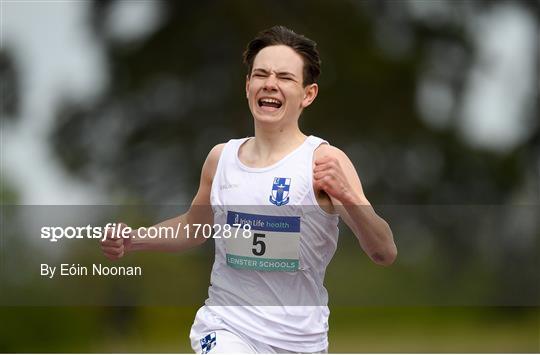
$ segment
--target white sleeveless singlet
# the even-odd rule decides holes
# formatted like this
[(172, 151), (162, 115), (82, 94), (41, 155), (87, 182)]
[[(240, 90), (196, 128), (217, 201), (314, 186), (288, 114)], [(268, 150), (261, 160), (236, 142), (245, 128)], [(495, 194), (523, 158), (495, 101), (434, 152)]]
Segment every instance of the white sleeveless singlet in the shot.
[(214, 214), (214, 223), (221, 226), (230, 225), (234, 238), (223, 230), (216, 230), (215, 247), (215, 256), (206, 306), (230, 327), (268, 345), (299, 352), (314, 352), (328, 348), (328, 294), (323, 284), (326, 268), (335, 252), (338, 238), (338, 215), (325, 213), (318, 205), (313, 188), (313, 154), (315, 149), (326, 141), (310, 135), (302, 145), (273, 165), (262, 168), (247, 167), (238, 158), (239, 147), (249, 138), (230, 140), (224, 147), (220, 157), (211, 190), (211, 203)]

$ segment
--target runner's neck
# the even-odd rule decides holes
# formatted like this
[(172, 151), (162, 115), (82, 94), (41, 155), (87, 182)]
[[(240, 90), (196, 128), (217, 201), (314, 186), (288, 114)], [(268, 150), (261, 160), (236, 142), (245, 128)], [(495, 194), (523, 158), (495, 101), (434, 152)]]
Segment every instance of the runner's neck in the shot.
[(238, 154), (241, 161), (247, 165), (255, 167), (268, 166), (279, 161), (303, 144), (307, 137), (298, 129), (287, 131), (288, 130), (268, 132), (269, 131), (256, 130), (255, 137), (249, 140), (241, 146)]

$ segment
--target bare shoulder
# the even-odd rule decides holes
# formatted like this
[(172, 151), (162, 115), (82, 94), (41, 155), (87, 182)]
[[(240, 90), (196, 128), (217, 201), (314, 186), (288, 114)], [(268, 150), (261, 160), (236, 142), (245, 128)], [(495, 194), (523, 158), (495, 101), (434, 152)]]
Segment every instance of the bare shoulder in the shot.
[(340, 149), (336, 147), (329, 144), (321, 144), (315, 149), (314, 154), (314, 160), (319, 159), (325, 157), (332, 157), (337, 159), (340, 161), (348, 161), (349, 159), (345, 153)]
[(218, 162), (224, 147), (226, 143), (221, 143), (214, 146), (210, 151), (203, 166), (202, 173), (202, 178), (209, 181), (212, 181), (216, 171)]
[(226, 143), (221, 143), (216, 145), (210, 150), (210, 151), (208, 155), (207, 160), (211, 161), (212, 163), (217, 164), (218, 161), (221, 154)]

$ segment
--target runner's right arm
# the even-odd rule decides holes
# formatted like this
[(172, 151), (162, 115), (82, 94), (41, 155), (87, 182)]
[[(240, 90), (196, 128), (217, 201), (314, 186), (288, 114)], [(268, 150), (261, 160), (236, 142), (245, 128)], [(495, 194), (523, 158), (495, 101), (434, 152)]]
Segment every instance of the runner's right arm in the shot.
[[(112, 231), (108, 234), (106, 239), (101, 242), (101, 248), (106, 257), (112, 260), (118, 259), (122, 257), (128, 252), (140, 250), (146, 250), (169, 251), (173, 252), (186, 250), (195, 247), (203, 243), (208, 239), (203, 237), (202, 232), (203, 228), (198, 229), (199, 233), (196, 235), (197, 228), (192, 228), (193, 224), (208, 225), (213, 225), (213, 213), (210, 202), (210, 193), (213, 180), (224, 144), (219, 144), (214, 147), (208, 155), (202, 169), (199, 188), (197, 193), (194, 198), (188, 211), (181, 215), (162, 222), (151, 227), (158, 229), (161, 227), (172, 227), (172, 231), (178, 229), (178, 238), (143, 238), (139, 237), (137, 231), (132, 232), (132, 238), (112, 238)], [(187, 224), (191, 228), (184, 228)]]

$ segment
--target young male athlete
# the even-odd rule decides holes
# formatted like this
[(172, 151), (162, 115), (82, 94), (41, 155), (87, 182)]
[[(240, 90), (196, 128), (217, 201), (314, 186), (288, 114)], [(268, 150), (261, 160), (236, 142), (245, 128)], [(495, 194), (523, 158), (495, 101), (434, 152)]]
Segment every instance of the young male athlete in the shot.
[[(397, 251), (389, 225), (376, 214), (364, 194), (357, 172), (346, 154), (317, 137), (304, 135), (299, 128), (298, 121), (302, 111), (314, 101), (318, 93), (317, 79), (320, 73), (320, 61), (315, 42), (282, 26), (276, 26), (261, 32), (248, 45), (243, 57), (248, 69), (246, 81), (246, 96), (254, 121), (255, 137), (231, 140), (212, 149), (203, 165), (199, 188), (190, 208), (185, 214), (161, 223), (157, 227), (171, 227), (196, 224), (224, 226), (215, 232), (223, 237), (215, 239), (215, 256), (208, 299), (197, 313), (190, 336), (193, 349), (198, 353), (242, 352), (247, 353), (286, 353), (291, 352), (314, 353), (326, 352), (328, 347), (328, 296), (323, 284), (325, 270), (336, 249), (338, 234), (338, 217), (342, 218), (355, 234), (362, 248), (375, 263), (388, 266), (396, 259)], [(115, 260), (130, 251), (143, 250), (181, 251), (201, 244), (207, 240), (193, 229), (182, 229), (178, 239), (143, 239), (134, 235), (128, 239), (107, 239), (102, 244), (103, 253)], [(226, 230), (235, 232), (238, 238), (225, 238)], [(247, 237), (241, 235), (249, 228)]]

